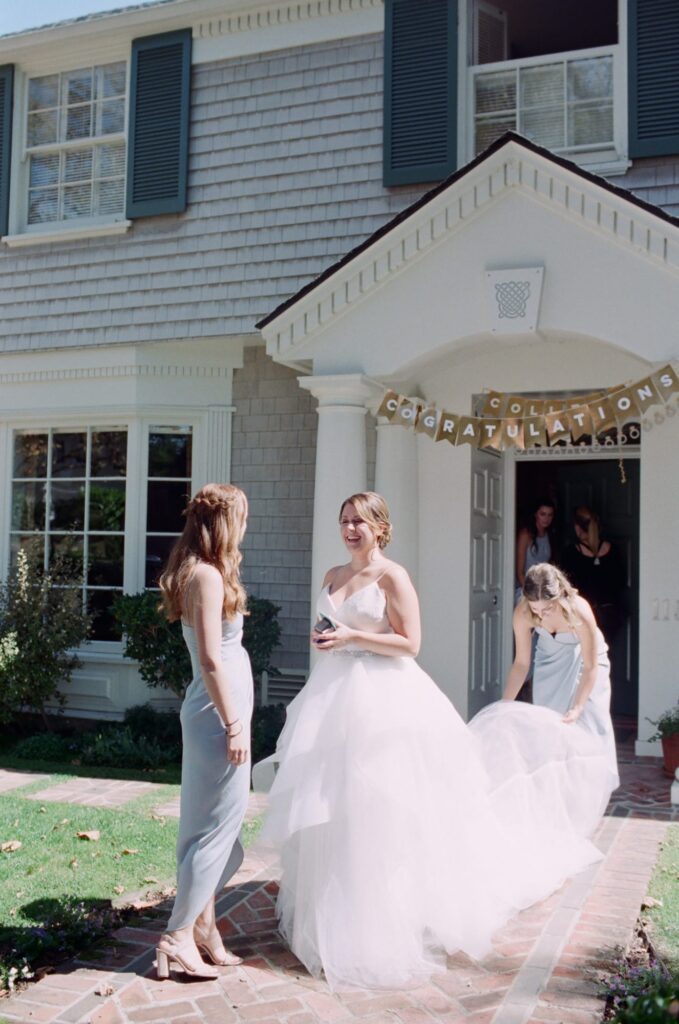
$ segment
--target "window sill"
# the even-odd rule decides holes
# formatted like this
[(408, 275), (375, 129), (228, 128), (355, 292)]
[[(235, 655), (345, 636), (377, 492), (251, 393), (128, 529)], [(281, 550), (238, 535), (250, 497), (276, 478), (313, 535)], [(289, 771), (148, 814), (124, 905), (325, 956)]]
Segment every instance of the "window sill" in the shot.
[(49, 229), (41, 232), (26, 232), (19, 234), (1, 236), (1, 241), (10, 248), (26, 247), (38, 244), (49, 244), (73, 240), (103, 237), (127, 233), (132, 225), (132, 220), (123, 220), (102, 224), (79, 225), (74, 227)]

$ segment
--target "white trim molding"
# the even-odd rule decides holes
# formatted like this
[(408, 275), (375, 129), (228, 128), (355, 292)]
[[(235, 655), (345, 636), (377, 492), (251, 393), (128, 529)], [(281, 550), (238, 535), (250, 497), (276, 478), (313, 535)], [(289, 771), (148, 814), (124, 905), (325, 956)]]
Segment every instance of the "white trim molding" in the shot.
[(92, 238), (120, 235), (127, 233), (133, 224), (129, 219), (102, 224), (77, 226), (67, 228), (59, 226), (52, 230), (38, 231), (27, 231), (23, 233), (2, 236), (0, 240), (10, 248), (28, 247), (32, 245), (49, 244)]
[(254, 8), (244, 8), (202, 21), (194, 27), (193, 64), (197, 64), (291, 47), (374, 33), (383, 31), (383, 0), (308, 0), (302, 3), (286, 3)]
[(413, 265), (510, 192), (518, 192), (643, 259), (679, 278), (679, 230), (676, 225), (577, 172), (512, 140), (475, 165), (386, 232), (283, 310), (261, 328), (268, 354), (277, 361), (309, 359), (312, 345), (327, 327), (354, 308), (396, 274)]

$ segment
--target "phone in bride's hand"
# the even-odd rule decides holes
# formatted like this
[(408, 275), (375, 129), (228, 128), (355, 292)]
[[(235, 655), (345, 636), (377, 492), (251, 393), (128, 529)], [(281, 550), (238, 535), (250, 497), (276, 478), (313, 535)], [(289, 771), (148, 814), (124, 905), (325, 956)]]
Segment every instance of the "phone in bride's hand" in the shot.
[(321, 616), (314, 626), (314, 632), (323, 633), (334, 631), (336, 628), (335, 624), (326, 616)]

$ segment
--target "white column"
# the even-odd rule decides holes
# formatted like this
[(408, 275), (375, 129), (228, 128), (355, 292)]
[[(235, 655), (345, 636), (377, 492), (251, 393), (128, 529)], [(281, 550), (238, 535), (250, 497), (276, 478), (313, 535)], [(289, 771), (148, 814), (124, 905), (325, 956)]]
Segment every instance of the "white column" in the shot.
[(393, 530), (393, 538), (386, 552), (388, 557), (403, 565), (417, 584), (418, 556), (418, 478), (417, 436), (414, 431), (392, 422), (379, 422), (377, 426), (377, 442), (375, 476), (375, 490), (385, 498), (389, 506)]
[(300, 377), (299, 384), (318, 399), (318, 420), (312, 554), (312, 601), (316, 601), (326, 570), (347, 560), (347, 554), (340, 540), (338, 522), (340, 505), (343, 499), (355, 492), (365, 490), (367, 485), (365, 416), (368, 400), (374, 396), (374, 387), (360, 374)]
[(229, 483), (231, 474), (231, 441), (233, 406), (209, 406), (207, 420), (206, 457), (206, 483)]

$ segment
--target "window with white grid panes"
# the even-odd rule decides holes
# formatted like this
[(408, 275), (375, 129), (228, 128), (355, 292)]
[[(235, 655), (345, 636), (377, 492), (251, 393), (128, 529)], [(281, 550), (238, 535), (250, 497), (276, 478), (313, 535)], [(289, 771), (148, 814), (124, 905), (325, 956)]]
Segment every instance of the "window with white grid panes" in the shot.
[(66, 559), (82, 589), (84, 603), (93, 614), (92, 640), (116, 641), (121, 638), (111, 610), (114, 597), (123, 590), (127, 469), (127, 431), (124, 426), (15, 431), (14, 438), (10, 534), (10, 553), (13, 561), (19, 548), (24, 548), (47, 569), (58, 557)]
[(151, 588), (158, 587), (158, 579), (166, 564), (171, 548), (183, 529), (184, 521), (182, 513), (191, 495), (192, 451), (192, 428), (188, 426), (150, 426), (148, 441), (148, 459), (145, 586)]
[(609, 54), (523, 66), (484, 72), (481, 68), (474, 71), (475, 152), (479, 153), (508, 130), (515, 130), (538, 144), (557, 152), (572, 152), (610, 147), (614, 144), (613, 107), (613, 57)]
[(124, 213), (126, 150), (125, 133), (127, 77), (126, 61), (112, 63), (30, 78), (27, 89), (26, 151), (28, 162), (28, 189), (27, 226), (83, 219), (115, 219)]

